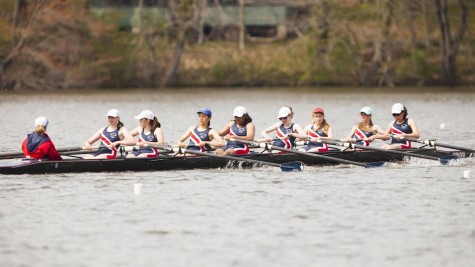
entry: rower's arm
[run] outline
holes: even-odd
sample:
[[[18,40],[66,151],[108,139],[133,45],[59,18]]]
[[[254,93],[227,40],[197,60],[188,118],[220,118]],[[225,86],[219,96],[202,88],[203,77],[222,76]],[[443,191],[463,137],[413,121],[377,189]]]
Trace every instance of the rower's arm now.
[[[376,135],[374,139],[389,140],[390,138],[391,130],[393,122],[390,122],[387,127],[386,132],[385,132],[381,135]]]
[[[409,119],[408,122],[409,126],[411,127],[413,132],[409,134],[403,134],[404,137],[412,138],[416,138],[416,139],[420,137],[420,134],[415,122],[414,121],[413,119]]]
[[[229,122],[224,128],[219,131],[219,135],[221,136],[225,136],[226,135],[230,132],[230,128],[233,123],[234,122]]]
[[[267,133],[273,132],[274,131],[278,128],[281,123],[276,123],[272,125],[265,129],[261,131],[261,135],[263,136],[266,141],[270,141],[272,139]]]
[[[137,136],[140,132],[141,131],[141,127],[137,127],[130,132],[130,133],[132,136],[133,137]]]
[[[255,134],[255,125],[251,122],[246,125],[247,136],[232,136],[232,138],[238,140],[242,140],[253,141]]]
[[[92,150],[92,144],[99,140],[100,139],[100,135],[103,129],[101,128],[84,143],[85,145],[85,149],[88,150]]]
[[[218,132],[213,129],[209,132],[211,139],[210,137],[211,141],[209,141],[203,142],[215,147],[223,147],[225,144],[223,139],[219,134]]]
[[[119,145],[128,145],[130,146],[135,145],[135,141],[131,134],[130,133],[125,127],[121,127],[119,131],[119,135],[123,138],[122,139],[113,143],[114,146]]]
[[[191,135],[191,131],[192,131],[194,127],[192,126],[178,139],[177,144],[178,146],[183,147],[184,147],[185,143],[184,143],[189,136]]]
[[[307,125],[303,130],[297,131],[293,133],[289,134],[292,136],[303,140],[307,140],[308,139],[308,135],[307,134],[309,126]]]
[[[353,137],[355,133],[357,127],[355,124],[352,128],[350,134],[343,140],[349,141],[353,140]]]

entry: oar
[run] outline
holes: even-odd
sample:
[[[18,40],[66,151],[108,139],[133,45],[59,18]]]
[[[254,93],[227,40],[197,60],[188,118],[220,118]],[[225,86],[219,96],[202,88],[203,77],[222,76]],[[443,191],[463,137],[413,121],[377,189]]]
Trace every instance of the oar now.
[[[0,159],[8,159],[16,157],[20,157],[24,156],[24,153],[22,152],[13,152],[11,153],[0,153]],[[76,146],[74,147],[68,147],[57,149],[58,153],[74,151],[78,151],[85,150],[85,148],[84,147]],[[96,149],[98,148],[96,147],[92,147]]]
[[[439,146],[442,147],[449,148],[457,150],[469,152],[471,153],[475,153],[475,150],[473,149],[466,148],[452,145],[440,143],[435,140],[423,140],[412,138],[403,138],[403,140],[407,140],[419,143],[428,145],[431,147]]]
[[[354,144],[350,142],[345,142],[325,141],[321,141],[324,143],[342,146],[350,148],[357,148],[365,150],[369,150],[376,151],[388,154],[397,154],[407,156],[420,158],[439,161],[442,164],[446,164],[451,160],[455,160],[459,157],[454,155],[439,157],[430,156],[426,155],[418,154],[396,150],[385,149],[370,147]]]
[[[271,145],[272,144],[264,143],[260,143],[243,140],[238,139],[234,139],[234,141],[231,137],[232,142],[233,141],[239,142],[250,145],[258,146],[267,150],[277,150],[301,155],[309,157],[319,158],[320,159],[324,159],[328,161],[347,164],[355,165],[367,168],[377,167],[381,166],[385,163],[383,162],[377,162],[363,163],[349,160],[334,158],[335,157],[326,156],[314,153],[298,151],[299,150],[288,149]]]
[[[237,157],[222,155],[218,155],[199,151],[195,150],[188,150],[183,148],[166,146],[154,146],[166,150],[184,154],[186,153],[203,156],[219,158],[225,159],[232,160],[247,162],[276,167],[279,167],[283,171],[302,171],[304,167],[303,162],[291,162],[280,164],[262,161],[255,160],[246,158]]]

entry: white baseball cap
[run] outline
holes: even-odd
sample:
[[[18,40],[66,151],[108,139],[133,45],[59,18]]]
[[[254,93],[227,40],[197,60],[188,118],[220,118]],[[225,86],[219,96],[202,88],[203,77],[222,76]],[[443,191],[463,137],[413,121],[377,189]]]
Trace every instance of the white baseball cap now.
[[[119,111],[116,109],[110,109],[107,114],[107,117],[119,117]]]
[[[362,109],[361,107],[360,113],[364,113],[368,115],[372,115],[373,112],[371,108],[369,107],[363,107]]]
[[[247,113],[246,108],[241,106],[236,106],[238,107],[235,107],[233,114],[233,116],[240,117],[241,117],[245,114]]]
[[[397,103],[393,105],[392,108],[392,113],[395,114],[400,114],[403,110],[404,112],[404,107],[401,103]]]
[[[141,120],[139,119],[145,118],[151,120],[153,120],[155,116],[154,115],[152,111],[148,110],[143,110],[139,115],[135,116],[135,119]]]
[[[292,112],[289,107],[285,107],[285,106],[281,108],[280,109],[278,115],[278,119],[281,118],[282,118],[286,117],[292,113]]]
[[[43,127],[47,127],[47,126],[49,122],[45,117],[39,117],[35,119],[35,127],[39,126],[40,125],[45,126]]]

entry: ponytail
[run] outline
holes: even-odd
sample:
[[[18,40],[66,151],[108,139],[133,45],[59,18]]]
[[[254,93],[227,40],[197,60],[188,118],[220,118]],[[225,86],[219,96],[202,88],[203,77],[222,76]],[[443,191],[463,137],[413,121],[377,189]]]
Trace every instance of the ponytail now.
[[[403,109],[404,114],[404,118],[405,120],[408,114],[408,111],[406,107],[404,105],[404,111]]]
[[[155,115],[154,119],[149,121],[151,129],[151,132],[153,132],[157,129],[155,128],[161,128],[161,125],[156,116]]]
[[[119,121],[117,125],[117,129],[119,129],[125,125],[120,121]]]
[[[35,131],[36,133],[40,134],[44,134],[46,131],[46,127],[42,125],[37,125]]]
[[[252,118],[250,117],[248,113],[244,113],[246,114],[243,114],[244,120],[244,125],[242,126],[246,126],[248,123],[252,122]]]

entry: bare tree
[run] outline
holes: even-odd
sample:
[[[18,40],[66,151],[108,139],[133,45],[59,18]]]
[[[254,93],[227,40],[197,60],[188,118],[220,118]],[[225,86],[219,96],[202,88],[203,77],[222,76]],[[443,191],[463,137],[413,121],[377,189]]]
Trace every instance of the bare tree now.
[[[454,85],[457,83],[456,66],[456,58],[459,46],[464,37],[468,25],[467,18],[468,16],[467,7],[464,0],[456,0],[460,11],[460,18],[461,22],[457,33],[453,37],[448,14],[448,0],[434,0],[437,16],[439,23],[441,35],[441,57],[442,73],[441,82],[445,85]]]
[[[178,68],[180,64],[182,55],[185,47],[187,31],[197,25],[199,18],[198,5],[196,4],[196,0],[169,0],[169,11],[172,28],[175,34],[174,50],[172,58],[169,63],[163,80],[161,84],[168,87],[176,85],[177,75]]]

